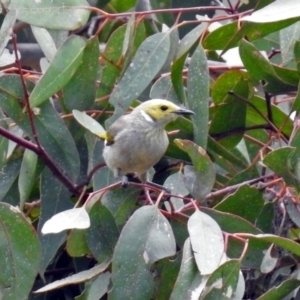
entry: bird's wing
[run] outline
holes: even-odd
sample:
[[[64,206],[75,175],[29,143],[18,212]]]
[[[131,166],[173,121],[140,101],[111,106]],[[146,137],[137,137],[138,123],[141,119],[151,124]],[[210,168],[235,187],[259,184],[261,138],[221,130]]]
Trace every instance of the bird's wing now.
[[[125,115],[123,116],[122,116],[118,119],[107,129],[106,134],[106,139],[107,145],[112,145],[114,142],[116,136],[126,128],[128,128],[129,125],[130,127],[130,122],[127,121],[129,121],[128,118],[129,115]]]

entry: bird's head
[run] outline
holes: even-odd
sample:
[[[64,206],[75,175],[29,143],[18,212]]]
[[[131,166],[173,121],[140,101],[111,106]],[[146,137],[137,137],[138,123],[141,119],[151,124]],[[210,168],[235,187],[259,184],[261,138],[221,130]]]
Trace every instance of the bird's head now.
[[[132,113],[140,113],[149,121],[156,122],[165,125],[174,120],[181,115],[193,115],[194,113],[193,111],[180,107],[173,103],[167,100],[159,99],[149,100],[144,102],[135,108]]]

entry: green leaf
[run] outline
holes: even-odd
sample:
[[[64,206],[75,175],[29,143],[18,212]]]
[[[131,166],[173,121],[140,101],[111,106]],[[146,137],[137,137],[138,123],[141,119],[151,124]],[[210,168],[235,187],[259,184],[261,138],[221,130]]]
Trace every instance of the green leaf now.
[[[238,30],[238,25],[237,21],[232,23],[226,24],[209,33],[206,37],[203,43],[203,47],[208,50],[222,50],[228,43],[234,35]]]
[[[41,230],[45,222],[58,212],[64,211],[73,207],[72,203],[69,201],[70,195],[69,191],[65,188],[61,182],[46,168],[41,175],[40,195],[41,203],[41,212],[38,225],[38,230],[41,244],[42,248],[42,259],[40,263],[39,270],[40,273],[43,274],[46,268],[55,255],[60,246],[63,244],[66,239],[66,235],[64,232],[59,234],[43,235],[41,234]]]
[[[100,98],[110,94],[113,89],[117,79],[121,73],[121,68],[120,64],[122,52],[123,42],[125,38],[126,24],[117,28],[110,36],[107,42],[105,49],[103,53],[104,60],[103,61],[103,66],[99,88],[97,93],[97,97]]]
[[[194,142],[206,150],[207,143],[208,129],[208,120],[209,116],[208,112],[209,100],[210,83],[210,79],[208,71],[206,55],[203,48],[199,45],[194,52],[191,58],[190,64],[188,72],[187,87],[188,93],[188,97],[187,101],[189,109],[194,110],[195,115],[191,117],[192,119],[194,131]]]
[[[82,110],[86,110],[91,108],[95,100],[96,92],[96,80],[98,70],[99,48],[99,41],[97,37],[94,37],[87,41],[87,42],[83,52],[80,64],[69,82],[63,89],[63,98],[65,106],[68,110],[68,111],[72,111],[72,109]]]
[[[115,111],[113,117],[111,117],[106,125],[110,124],[117,118],[124,113],[124,111],[128,108],[132,101],[138,97],[151,82],[153,79],[159,72],[167,60],[170,49],[170,39],[168,31],[167,33],[158,33],[149,37],[142,43],[120,81],[114,89],[110,98],[110,103],[115,106]]]
[[[279,32],[280,38],[280,46],[282,61],[284,66],[288,65],[289,64],[294,61],[295,61],[294,52],[295,44],[297,43],[300,32],[300,23],[298,22],[284,29]]]
[[[170,77],[161,77],[152,85],[150,93],[150,97],[153,99],[165,99],[170,101],[174,103],[180,103],[176,93]]]
[[[224,244],[223,235],[221,230],[219,226],[213,218],[202,212],[197,210],[188,220],[188,229],[194,254],[195,260],[201,275],[205,275],[210,274],[216,270],[220,266],[221,258],[224,252]]]
[[[290,84],[283,82],[279,76],[278,76],[270,62],[260,52],[254,45],[244,39],[240,41],[239,48],[240,55],[244,65],[252,78],[256,80],[266,80],[265,90],[266,92],[277,93],[281,93],[285,91],[295,90]],[[259,63],[259,68],[255,67]]]
[[[223,212],[210,208],[203,207],[202,206],[201,211],[205,213],[211,217],[216,221],[223,231],[230,233],[242,232],[247,233],[251,233],[256,234],[261,233],[261,231],[248,221],[236,215],[230,214],[232,213]]]
[[[203,31],[206,27],[206,26],[205,22],[204,22],[197,26],[184,36],[180,42],[179,45],[177,52],[175,61],[184,56],[185,57],[192,47],[197,41],[200,37]]]
[[[298,256],[300,256],[300,247],[299,243],[296,242],[287,238],[282,237],[270,234],[260,234],[256,235],[248,234],[243,234],[240,236],[251,239],[256,239],[264,241],[270,243],[272,243]]]
[[[41,254],[40,245],[35,230],[27,221],[20,211],[12,206],[4,203],[0,203],[0,238],[1,242],[0,251],[0,265],[1,271],[0,275],[1,291],[1,298],[7,300],[23,299],[25,300],[31,289],[38,272]]]
[[[38,159],[38,156],[33,152],[27,149],[26,149],[24,153],[19,175],[18,182],[18,187],[20,195],[20,206],[22,209],[25,202],[28,198],[29,197],[36,179],[36,171]]]
[[[0,32],[0,56],[3,52],[3,51],[11,37],[11,29],[13,26],[16,20],[17,16],[17,12],[13,10],[12,11],[8,11],[5,16],[3,21],[2,22]]]
[[[165,259],[156,264],[156,270],[160,276],[160,280],[157,289],[155,299],[160,300],[170,299],[170,296],[173,290],[175,282],[177,278],[180,266],[181,260],[181,255],[179,255],[176,259],[172,260],[168,259]]]
[[[118,187],[110,190],[105,193],[101,199],[102,204],[106,206],[110,210],[113,215],[118,228],[122,228],[125,223],[128,219],[132,213],[132,212],[136,207],[137,198],[141,191],[139,188],[132,186],[128,186],[126,189]]]
[[[273,287],[268,291],[257,299],[258,300],[281,300],[286,296],[296,289],[299,288],[300,282],[299,280],[295,279],[290,279],[283,281],[279,286],[275,287]]]
[[[105,134],[105,129],[94,119],[85,113],[74,109],[72,112],[74,117],[77,121],[79,123],[84,127],[89,130],[93,134],[98,136],[102,134]]]
[[[60,212],[54,215],[48,220],[45,222],[41,230],[41,234],[57,233],[70,229],[85,229],[90,227],[90,221],[89,216],[84,206],[79,208],[74,208]]]
[[[101,299],[101,297],[105,295],[109,290],[109,286],[111,275],[108,271],[99,275],[94,279],[90,282],[86,283],[84,292],[79,296],[75,297],[75,300],[96,300]]]
[[[232,71],[228,71],[220,76],[219,76],[212,89],[212,97],[216,106],[211,108],[210,112],[212,120],[209,131],[214,137],[222,137],[222,133],[226,135],[218,142],[228,148],[233,148],[239,143],[242,138],[244,133],[241,129],[245,128],[247,105],[247,101],[252,93],[252,89],[249,83],[247,74],[241,71],[234,70]],[[239,130],[240,131],[234,134],[235,130]],[[235,94],[229,94],[230,91]],[[231,135],[227,135],[228,131]]]
[[[100,264],[95,266],[91,269],[80,272],[67,277],[60,280],[55,281],[35,291],[36,293],[40,293],[52,290],[71,284],[81,283],[91,279],[95,277],[106,270],[109,265],[111,261],[110,260],[106,260]]]
[[[150,269],[153,263],[163,258],[171,256],[175,254],[176,246],[172,230],[167,220],[159,211],[156,206],[144,206],[136,211],[127,222],[122,231],[114,252],[112,267],[112,278],[113,288],[109,299],[146,299],[151,298],[154,288],[154,282],[150,272]]]
[[[6,164],[1,170],[0,175],[0,197],[1,201],[9,203],[13,205],[18,205],[19,203],[19,198],[18,183],[17,179],[19,174],[22,160],[22,158],[18,158],[16,159],[10,159]]]
[[[261,116],[258,111],[264,116],[268,115],[268,108],[264,99],[256,95],[251,99],[252,106],[248,105],[247,110],[247,125],[258,125],[267,124],[266,119]],[[291,135],[293,127],[293,121],[289,118],[287,114],[282,111],[277,105],[271,104],[270,109],[272,116],[273,120],[273,124],[283,133],[287,136]],[[262,142],[267,142],[263,138]],[[255,106],[256,110],[252,107]]]
[[[212,153],[212,156],[220,157],[220,156],[231,163],[239,168],[241,168],[243,169],[247,167],[247,162],[243,160],[230,151],[228,150],[218,142],[212,138],[210,137],[208,137],[208,148],[210,153]],[[214,154],[215,152],[215,156]]]
[[[202,280],[202,276],[201,276],[197,267],[193,253],[193,250],[191,245],[190,238],[185,241],[183,249],[182,260],[180,270],[175,284],[171,295],[170,300],[174,300],[191,299],[193,293],[199,286]]]
[[[215,182],[215,178],[216,174],[213,164],[209,157],[203,149],[189,140],[184,140],[176,139],[174,141],[177,146],[184,151],[187,152],[191,159],[194,167],[185,166],[184,181],[186,187],[193,196],[198,199],[204,199],[211,190]]]
[[[67,84],[70,80],[73,75],[76,71],[80,64],[86,44],[85,40],[78,36],[70,36],[58,50],[50,65],[38,83],[33,90],[30,96],[30,103],[31,107],[35,107],[40,105],[47,100],[51,96],[57,92]]]
[[[51,103],[47,101],[40,106],[39,109],[35,110],[33,116],[33,120],[38,138],[41,145],[48,154],[54,163],[71,179],[75,181],[78,177],[79,173],[79,157],[75,143],[68,129],[57,112],[56,112]],[[27,113],[23,112],[21,104],[19,101],[24,98],[21,82],[19,77],[14,75],[0,77],[0,106],[3,111],[16,122],[23,131],[30,136],[31,140],[35,143],[35,139],[32,132],[32,128]],[[30,90],[32,86],[31,82],[27,82],[28,89]]]
[[[274,171],[276,175],[283,177],[283,178],[287,185],[292,186],[298,190],[298,192],[300,188],[299,185],[299,181],[297,177],[293,173],[293,168],[296,166],[291,165],[290,160],[291,156],[295,153],[295,149],[290,147],[283,147],[273,151],[266,156],[265,157],[263,161],[264,164],[273,171]]]
[[[247,21],[259,23],[266,23],[279,21],[299,17],[299,15],[297,12],[300,8],[300,3],[298,3],[292,0],[278,0],[266,6],[261,9],[254,12],[249,16],[245,16],[240,19],[243,21]]]
[[[42,50],[48,62],[51,62],[53,59],[57,51],[57,48],[53,39],[50,33],[47,29],[39,27],[33,26],[31,26],[32,34],[33,32],[34,36]]]
[[[77,229],[73,229],[68,235],[67,240],[66,249],[69,255],[73,257],[81,257],[86,255],[89,253],[89,249],[86,241],[85,234],[85,230]]]
[[[227,212],[238,215],[247,220],[254,223],[258,215],[263,208],[264,202],[263,193],[259,190],[253,187],[247,185],[243,185],[233,194],[232,194],[227,197],[214,207],[214,209],[225,212]]]
[[[233,299],[237,286],[239,277],[240,267],[240,260],[229,260],[223,264],[212,273],[207,280],[205,288],[203,293],[201,297],[203,300],[226,299]]]
[[[40,27],[42,27],[59,30],[74,30],[82,26],[87,22],[90,12],[88,9],[89,5],[87,1],[83,0],[65,0],[63,3],[59,0],[48,1],[22,0],[12,0],[8,8],[9,11],[16,10],[18,16],[18,20],[22,21],[26,23]]]
[[[86,238],[87,244],[94,257],[100,262],[107,258],[111,258],[113,254],[114,248],[117,242],[119,235],[119,231],[117,227],[116,223],[112,214],[102,203],[96,202],[93,206],[90,211],[91,226],[87,229],[86,234]]]

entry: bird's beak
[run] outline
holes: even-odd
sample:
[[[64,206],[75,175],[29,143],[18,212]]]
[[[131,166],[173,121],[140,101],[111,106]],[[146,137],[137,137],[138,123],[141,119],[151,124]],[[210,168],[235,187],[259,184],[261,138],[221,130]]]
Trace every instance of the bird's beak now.
[[[179,108],[181,109],[176,110],[174,113],[178,115],[192,115],[196,114],[192,111],[187,109]]]

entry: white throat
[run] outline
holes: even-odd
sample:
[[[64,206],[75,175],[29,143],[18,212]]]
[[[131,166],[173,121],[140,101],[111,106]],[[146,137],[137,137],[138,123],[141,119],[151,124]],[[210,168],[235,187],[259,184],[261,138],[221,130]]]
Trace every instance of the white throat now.
[[[141,110],[141,112],[140,110],[141,114],[147,122],[155,123],[154,122],[154,121],[152,117],[148,115],[145,111]]]

